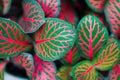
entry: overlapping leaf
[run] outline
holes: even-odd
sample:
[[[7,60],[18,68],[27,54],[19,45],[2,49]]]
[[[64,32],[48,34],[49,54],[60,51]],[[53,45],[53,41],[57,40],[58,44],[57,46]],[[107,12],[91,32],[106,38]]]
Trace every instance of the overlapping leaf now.
[[[112,30],[115,36],[116,35],[119,39],[120,37],[120,0],[109,0],[105,8],[105,14],[107,15],[105,15],[107,19],[107,21],[109,22],[109,26],[110,25]]]
[[[41,59],[48,61],[53,61],[59,59],[65,55],[63,54],[66,54],[70,49],[73,45],[76,38],[76,35],[74,30],[70,24],[61,20],[57,19],[53,19],[55,18],[51,19],[47,19],[46,22],[47,23],[43,26],[42,27],[42,28],[35,33],[35,50],[37,54],[38,54]]]
[[[21,67],[25,68],[26,71],[28,76],[31,77],[34,67],[34,64],[32,55],[31,55],[27,53],[23,53],[18,56],[12,57],[13,62],[18,65],[23,66]]]
[[[6,60],[5,62],[1,61],[0,62],[0,80],[4,80],[4,75],[6,63]]]
[[[96,80],[98,76],[98,75],[90,61],[83,61],[74,66],[72,72],[73,80]]]
[[[72,49],[70,49],[70,50],[67,54],[66,53],[62,59],[61,58],[62,63],[66,65],[66,64],[71,65],[75,64],[80,58],[80,53],[77,47],[77,46],[74,45]]]
[[[37,1],[42,7],[44,11],[45,15],[47,18],[50,17],[54,17],[58,16],[60,8],[60,0],[37,0]]]
[[[12,2],[12,0],[3,0],[3,14],[6,14],[9,10],[11,6]]]
[[[59,80],[70,80],[71,78],[70,74],[71,70],[71,67],[69,66],[64,66],[60,68],[56,75],[58,79]]]
[[[78,41],[77,40],[78,45],[81,49],[84,57],[88,59],[92,59],[104,44],[107,42],[108,38],[108,33],[106,29],[102,23],[101,23],[97,17],[89,15],[86,16],[82,19],[78,25],[77,29]]]
[[[35,65],[34,66],[34,72],[32,76],[32,80],[56,80],[56,75],[55,77],[56,72],[56,68],[54,63],[53,62],[49,62],[41,60],[38,56],[35,55],[34,58]]]
[[[58,19],[64,20],[74,25],[75,27],[77,25],[78,19],[74,10],[71,5],[67,2],[63,1],[61,4],[61,8],[60,13],[58,17],[60,18]]]
[[[120,64],[116,64],[112,69],[111,73],[110,71],[110,75],[109,78],[110,76],[109,80],[119,80],[120,78]]]
[[[45,23],[45,18],[44,13],[41,7],[36,1],[28,0],[24,0],[22,4],[23,4],[23,10],[24,12],[22,17],[19,21],[19,23],[24,31],[24,32],[29,33],[35,32],[37,30]]]
[[[27,35],[23,33],[23,31],[19,28],[20,26],[16,23],[10,20],[4,18],[0,18],[0,57],[3,58],[10,56],[13,56],[19,54],[21,52],[29,50],[31,48],[31,44],[30,40]]]
[[[102,12],[104,9],[104,5],[105,7],[106,0],[86,0],[87,5],[94,11],[97,12]]]
[[[113,41],[109,43],[104,46],[93,60],[93,62],[96,68],[100,70],[108,70],[112,68],[118,61],[118,59],[120,55],[120,50],[118,42],[116,40],[114,41]]]

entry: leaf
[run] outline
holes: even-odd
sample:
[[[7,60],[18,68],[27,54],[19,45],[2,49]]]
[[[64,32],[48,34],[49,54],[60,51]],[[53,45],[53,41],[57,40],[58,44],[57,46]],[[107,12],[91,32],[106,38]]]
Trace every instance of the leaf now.
[[[22,4],[24,13],[22,17],[19,21],[19,23],[24,31],[24,32],[28,33],[32,33],[38,30],[45,22],[45,18],[44,13],[41,7],[36,1],[28,0],[23,0],[23,3]]]
[[[93,11],[98,12],[103,12],[106,1],[107,0],[85,0],[87,4]]]
[[[9,56],[13,56],[17,55],[22,52],[24,51],[28,51],[31,47],[31,42],[27,35],[23,33],[23,32],[20,28],[20,26],[16,23],[10,20],[4,18],[0,18],[0,58],[5,58]]]
[[[93,61],[95,68],[99,69],[100,70],[109,70],[110,69],[117,63],[120,56],[120,52],[119,43],[115,40],[105,45],[99,52],[93,60]]]
[[[56,75],[56,67],[54,63],[53,62],[49,62],[41,60],[36,54],[34,57],[35,66],[34,64],[34,72],[32,76],[32,80],[56,80],[55,73]]]
[[[112,30],[112,31],[116,37],[117,36],[119,39],[120,37],[120,0],[108,0],[110,1],[106,4],[105,9],[105,15],[110,26]]]
[[[22,66],[24,68],[25,68],[26,71],[28,76],[31,77],[34,67],[34,64],[32,55],[27,53],[23,53],[18,56],[12,57],[12,61],[16,64]]]
[[[60,9],[60,0],[38,0],[36,1],[40,4],[38,5],[41,5],[44,11],[45,15],[47,18],[50,17],[57,17],[59,13]]]
[[[92,62],[85,60],[87,61],[83,61],[79,63],[73,67],[72,72],[73,80],[96,80],[98,76],[97,72],[95,71],[94,66],[90,63]]]
[[[78,17],[77,17],[75,12],[71,5],[67,2],[65,1],[64,0],[61,4],[61,8],[60,13],[58,17],[60,18],[58,19],[64,20],[70,23],[76,27],[78,21]]]
[[[111,42],[115,40],[116,40],[118,39],[114,36],[110,36],[107,43]]]
[[[7,14],[10,9],[12,2],[12,0],[3,0],[3,13],[4,15]]]
[[[104,76],[102,74],[98,73],[98,76],[96,80],[104,80]]]
[[[64,55],[62,59],[61,60],[63,64],[68,65],[74,65],[80,58],[80,53],[76,45],[74,45],[72,49],[70,49],[68,53]]]
[[[110,73],[110,75],[109,78],[110,76],[109,80],[119,80],[120,76],[120,64],[116,64],[112,69]]]
[[[89,15],[88,15],[83,18],[82,19],[78,25],[77,30],[78,39],[77,44],[78,42],[78,47],[82,50],[83,56],[84,57],[88,59],[92,59],[104,44],[107,42],[108,38],[108,33],[106,29],[102,23],[101,23],[97,17]]]
[[[46,61],[53,61],[59,59],[65,55],[63,54],[66,54],[72,47],[75,41],[76,37],[76,35],[74,29],[73,30],[72,25],[68,24],[68,23],[58,19],[52,18],[50,18],[46,20],[46,22],[43,27],[34,34],[35,36],[35,50],[37,54],[38,54],[40,58]]]
[[[58,80],[70,80],[71,79],[70,75],[71,69],[73,67],[67,66],[62,66],[58,71],[56,75]]]
[[[0,80],[4,80],[4,76],[5,68],[7,62],[5,61],[0,61]]]

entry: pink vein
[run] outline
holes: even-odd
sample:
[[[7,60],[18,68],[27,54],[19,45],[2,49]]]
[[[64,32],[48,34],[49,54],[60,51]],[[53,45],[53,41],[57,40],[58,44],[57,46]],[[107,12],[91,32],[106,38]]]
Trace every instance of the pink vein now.
[[[79,80],[88,73],[93,69],[93,66],[92,66],[85,72],[78,78]]]
[[[54,39],[55,38],[48,38],[46,39],[40,40],[36,40],[36,44],[41,44],[45,42],[47,42]]]
[[[93,55],[92,50],[93,52],[92,43],[92,28],[90,26],[90,44],[89,45],[90,49],[90,53],[89,54],[91,60],[93,57]]]
[[[24,22],[25,21],[33,22],[35,21],[31,18],[23,17]]]
[[[0,39],[4,40],[11,43],[20,45],[27,46],[31,45],[31,43],[27,42],[25,42],[14,40],[6,38],[2,36],[0,36]]]

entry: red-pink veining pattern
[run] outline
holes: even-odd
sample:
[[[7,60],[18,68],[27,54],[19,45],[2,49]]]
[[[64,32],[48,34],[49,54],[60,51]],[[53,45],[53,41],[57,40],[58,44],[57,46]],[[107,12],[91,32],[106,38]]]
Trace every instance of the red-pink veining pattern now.
[[[119,18],[120,18],[120,12],[119,11],[120,10],[120,4],[119,3],[120,1],[118,2],[116,0],[110,0],[109,3],[106,9],[107,12],[108,19],[110,22],[113,33],[115,34],[117,37],[120,38],[120,26],[119,25],[120,25],[120,19]],[[116,8],[116,7],[118,7]],[[117,8],[119,8],[117,9]],[[119,9],[119,10],[118,10]]]
[[[36,54],[34,57],[35,64],[34,69],[34,71],[32,76],[32,80],[35,80],[33,79],[38,80],[56,80],[55,75],[56,71],[53,63],[51,62],[44,61],[40,59]]]
[[[56,15],[57,13],[58,15],[59,9],[59,5],[60,7],[58,0],[37,0],[38,2],[42,7],[45,13],[45,16],[48,17],[55,17]]]

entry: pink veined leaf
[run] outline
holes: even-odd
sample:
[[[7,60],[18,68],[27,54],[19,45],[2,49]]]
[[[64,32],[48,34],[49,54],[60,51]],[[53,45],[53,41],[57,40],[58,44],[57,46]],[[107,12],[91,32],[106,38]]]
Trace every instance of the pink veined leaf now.
[[[22,7],[23,5],[23,11],[24,11],[23,15],[19,21],[19,23],[21,26],[24,32],[29,33],[35,32],[37,30],[45,23],[45,18],[44,13],[41,7],[36,1],[28,0],[23,0]]]
[[[78,49],[77,46],[74,45],[72,49],[70,49],[70,50],[67,54],[66,53],[62,59],[61,58],[62,63],[66,65],[66,64],[70,65],[74,65],[80,58],[80,54]]]
[[[97,53],[103,45],[107,42],[108,38],[108,34],[107,30],[104,26],[99,20],[97,17],[90,15],[86,15],[88,16],[83,17],[78,25],[77,30],[78,39],[77,44],[78,42],[78,46],[82,51],[83,57],[87,58],[88,59],[92,59]]]
[[[107,0],[86,0],[87,5],[94,11],[97,12],[103,12],[106,1]]]
[[[116,64],[112,69],[112,70],[109,77],[111,78],[108,80],[119,80],[120,74],[120,64]]]
[[[37,0],[37,1],[42,7],[44,11],[45,15],[45,17],[48,17],[46,18],[50,17],[54,17],[58,16],[60,8],[60,0]]]
[[[0,80],[4,80],[4,77],[5,67],[8,61],[0,61]]]
[[[34,71],[32,76],[32,80],[56,80],[56,75],[55,77],[56,72],[56,68],[54,63],[53,62],[49,62],[41,60],[36,54],[34,57],[34,63],[35,61],[34,67]]]
[[[32,75],[33,70],[34,68],[34,64],[32,55],[31,55],[27,53],[23,53],[18,56],[12,57],[12,61],[16,64],[21,66],[21,67],[25,68],[26,71],[28,76],[31,77]]]
[[[35,41],[35,50],[38,55],[42,60],[49,61],[54,61],[58,59],[59,59],[65,55],[63,54],[67,54],[67,53],[72,47],[73,46],[76,39],[76,36],[75,31],[72,27],[72,25],[64,21],[54,18],[48,18],[47,20],[46,18],[46,22],[37,32],[36,31],[34,35]]]
[[[3,14],[7,14],[7,13],[9,10],[11,6],[12,0],[3,0]]]
[[[115,36],[118,36],[116,37],[120,38],[120,0],[109,0],[107,4],[106,3],[105,11],[105,15],[110,26]]]
[[[61,4],[61,8],[60,13],[58,17],[60,18],[58,19],[64,20],[74,25],[75,27],[77,25],[78,19],[76,15],[75,11],[72,7],[67,1],[63,1]]]
[[[13,56],[17,55],[22,52],[25,51],[29,51],[27,50],[31,49],[32,44],[31,43],[30,38],[25,34],[23,32],[18,24],[10,20],[4,18],[0,18],[0,56],[1,58],[5,58],[9,56]]]

